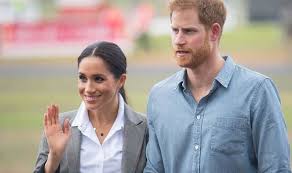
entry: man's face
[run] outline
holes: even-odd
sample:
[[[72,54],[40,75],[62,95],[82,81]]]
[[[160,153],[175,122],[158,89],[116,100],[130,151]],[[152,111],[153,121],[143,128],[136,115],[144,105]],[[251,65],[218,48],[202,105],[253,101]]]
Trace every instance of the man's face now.
[[[203,24],[200,23],[197,12],[193,7],[189,9],[185,9],[177,10],[173,11],[171,18],[172,38],[172,44],[174,51],[175,57],[178,65],[182,67],[189,68],[193,69],[204,63],[210,55],[210,46],[207,32]]]

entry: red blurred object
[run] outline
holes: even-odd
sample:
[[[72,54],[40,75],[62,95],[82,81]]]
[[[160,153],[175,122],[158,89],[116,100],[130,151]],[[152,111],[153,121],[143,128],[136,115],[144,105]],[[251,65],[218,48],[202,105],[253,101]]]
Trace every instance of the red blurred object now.
[[[16,44],[21,45],[48,44],[61,43],[88,42],[100,40],[116,41],[125,38],[124,30],[125,32],[124,18],[120,10],[116,8],[106,5],[101,5],[93,7],[84,7],[80,8],[74,7],[67,7],[59,9],[57,17],[55,21],[40,21],[32,23],[18,23],[2,24],[2,43],[10,45]]]
[[[23,22],[0,24],[0,56],[5,57],[34,57],[67,56],[76,55],[87,45],[93,42],[100,41],[111,41],[120,45],[125,51],[132,50],[134,41],[142,34],[148,31],[153,15],[153,7],[149,4],[142,3],[131,13],[131,20],[126,20],[121,10],[102,1],[96,5],[91,5],[79,7],[70,5],[68,6],[60,6],[56,13],[56,17],[52,20],[43,20],[27,23]]]
[[[136,22],[134,24],[135,29],[140,32],[145,32],[147,31],[154,14],[153,6],[148,3],[142,3],[138,5],[135,11],[136,15]]]

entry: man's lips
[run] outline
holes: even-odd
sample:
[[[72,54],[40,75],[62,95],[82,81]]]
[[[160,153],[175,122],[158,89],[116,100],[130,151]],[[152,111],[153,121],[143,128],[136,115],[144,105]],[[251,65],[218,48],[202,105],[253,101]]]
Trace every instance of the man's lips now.
[[[176,53],[176,56],[180,57],[181,56],[185,56],[185,55],[190,53],[190,51],[182,50],[178,50],[174,53]]]

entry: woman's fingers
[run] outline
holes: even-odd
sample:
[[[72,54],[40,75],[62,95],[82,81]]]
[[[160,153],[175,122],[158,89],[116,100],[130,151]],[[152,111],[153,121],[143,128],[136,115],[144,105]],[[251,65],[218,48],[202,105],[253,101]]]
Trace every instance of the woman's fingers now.
[[[63,132],[67,135],[71,134],[70,133],[70,128],[69,119],[65,119],[63,128]]]
[[[55,106],[55,119],[56,123],[59,122],[59,107],[57,105],[53,105]]]
[[[47,125],[53,125],[58,123],[59,121],[58,115],[59,113],[59,109],[57,105],[51,104],[53,105],[48,106],[47,111]]]
[[[43,121],[45,129],[46,129],[49,134],[52,134],[49,132],[60,132],[68,134],[70,131],[70,127],[68,119],[62,127],[59,121],[59,107],[57,105],[53,104],[49,106],[48,105],[47,111],[48,112],[44,113],[44,121]]]
[[[52,113],[51,108],[52,107],[48,106],[46,115],[47,119],[47,124],[48,126],[52,125],[52,118],[51,120]]]
[[[52,113],[52,124],[56,124],[57,123],[56,116],[56,108],[54,104],[51,105]]]
[[[48,123],[47,113],[44,113],[44,122],[43,120],[44,127],[47,127]]]

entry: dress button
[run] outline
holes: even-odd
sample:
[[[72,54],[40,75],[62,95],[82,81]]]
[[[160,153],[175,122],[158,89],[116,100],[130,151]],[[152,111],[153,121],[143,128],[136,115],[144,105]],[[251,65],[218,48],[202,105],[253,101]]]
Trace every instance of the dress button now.
[[[198,150],[199,149],[199,145],[195,145],[195,150]]]
[[[195,117],[197,118],[195,119],[199,119],[198,120],[202,117],[199,115]]]

